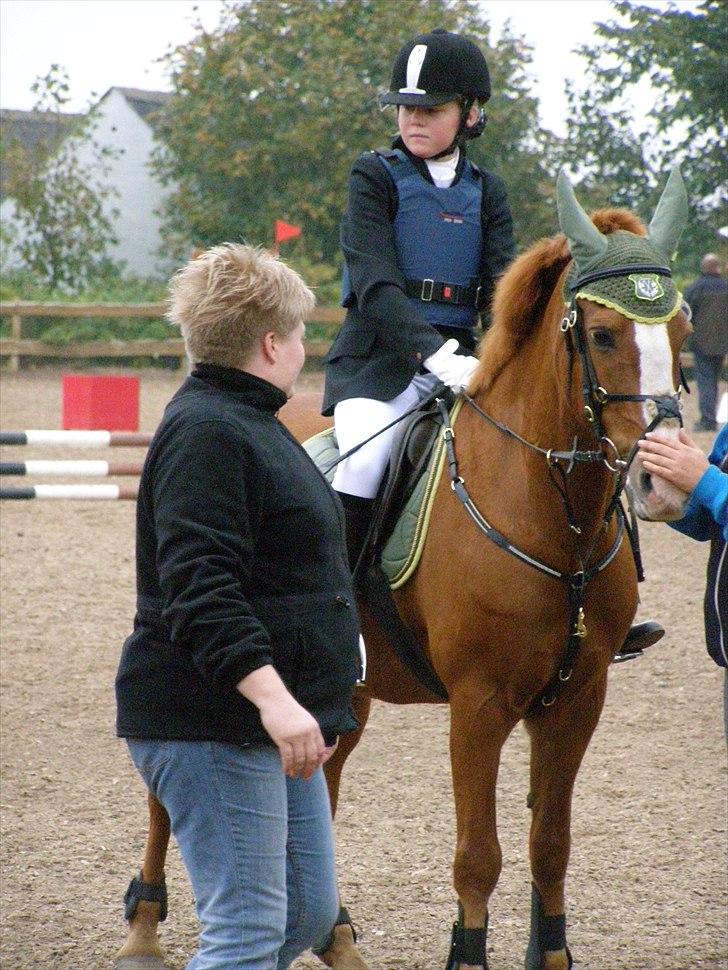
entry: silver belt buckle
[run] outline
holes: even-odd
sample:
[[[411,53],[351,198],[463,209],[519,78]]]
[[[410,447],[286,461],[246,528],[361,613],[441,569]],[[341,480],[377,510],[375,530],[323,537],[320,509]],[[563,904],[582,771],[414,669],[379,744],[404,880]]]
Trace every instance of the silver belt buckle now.
[[[424,302],[431,302],[433,297],[434,279],[426,279],[422,281],[421,295],[420,299]]]

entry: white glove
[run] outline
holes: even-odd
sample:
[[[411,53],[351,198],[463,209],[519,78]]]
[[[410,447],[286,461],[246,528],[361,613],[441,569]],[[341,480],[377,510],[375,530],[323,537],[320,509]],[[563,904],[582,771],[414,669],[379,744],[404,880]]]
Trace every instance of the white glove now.
[[[424,361],[424,367],[456,393],[468,387],[471,378],[479,363],[478,359],[472,356],[457,355],[455,351],[459,345],[457,339],[451,338],[445,342],[439,350]]]

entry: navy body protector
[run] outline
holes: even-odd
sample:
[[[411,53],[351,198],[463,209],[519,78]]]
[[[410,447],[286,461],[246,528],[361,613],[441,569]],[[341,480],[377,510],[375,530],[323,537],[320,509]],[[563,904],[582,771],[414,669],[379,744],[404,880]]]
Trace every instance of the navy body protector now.
[[[399,149],[380,150],[376,153],[395,185],[398,198],[394,229],[397,264],[406,280],[406,293],[430,325],[473,330],[477,324],[481,305],[479,281],[482,247],[482,177],[478,168],[466,158],[460,179],[450,187],[440,188],[424,179],[404,152]],[[346,264],[342,284],[342,304],[347,307],[353,301]]]

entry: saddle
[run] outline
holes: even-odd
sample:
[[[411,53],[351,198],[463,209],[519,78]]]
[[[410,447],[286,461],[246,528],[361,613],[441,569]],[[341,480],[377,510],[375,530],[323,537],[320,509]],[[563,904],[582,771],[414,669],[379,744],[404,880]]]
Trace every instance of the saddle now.
[[[405,418],[398,427],[387,472],[375,500],[370,528],[354,573],[354,582],[358,592],[366,601],[373,615],[386,634],[399,658],[431,693],[443,700],[447,699],[446,689],[428,663],[415,639],[398,614],[390,591],[403,586],[416,570],[423,548],[435,493],[445,459],[445,448],[440,433],[442,422],[435,403]],[[332,481],[339,450],[333,429],[328,429],[305,442],[303,446],[328,480]],[[451,423],[455,420],[461,401],[457,401],[451,412]]]
[[[375,500],[369,530],[356,571],[358,577],[374,561],[378,562],[389,581],[392,589],[401,587],[414,572],[420,557],[429,521],[435,489],[443,467],[445,452],[439,434],[442,423],[435,403],[406,417],[397,428],[387,471]],[[329,482],[333,481],[335,465],[340,455],[334,429],[329,428],[304,442],[303,446],[319,469]],[[451,422],[455,419],[461,402],[457,402],[451,412]]]

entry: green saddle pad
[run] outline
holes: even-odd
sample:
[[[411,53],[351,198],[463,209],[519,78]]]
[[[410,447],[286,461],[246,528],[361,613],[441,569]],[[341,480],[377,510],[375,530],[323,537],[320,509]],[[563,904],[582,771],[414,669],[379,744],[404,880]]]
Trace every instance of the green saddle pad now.
[[[439,435],[427,466],[400,515],[393,531],[382,552],[381,565],[392,589],[396,589],[404,585],[415,571],[420,559],[429,522],[435,493],[442,471],[445,459],[443,438]],[[307,440],[302,445],[331,484],[335,470],[332,466],[340,456],[333,427]],[[450,417],[453,424],[461,403],[459,399]]]

